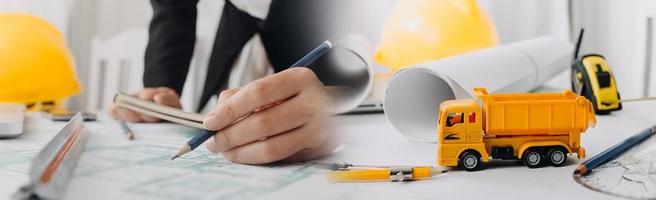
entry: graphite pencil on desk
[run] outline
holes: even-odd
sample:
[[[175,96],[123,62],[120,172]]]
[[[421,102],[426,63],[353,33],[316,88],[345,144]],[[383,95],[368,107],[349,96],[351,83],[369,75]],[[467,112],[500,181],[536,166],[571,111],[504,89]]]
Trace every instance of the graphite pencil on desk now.
[[[133,140],[134,138],[134,134],[132,130],[128,127],[127,123],[123,120],[119,120],[121,119],[117,120],[117,121],[125,135],[127,136],[129,140]]]
[[[635,135],[626,139],[593,157],[589,159],[584,162],[575,170],[574,175],[585,175],[592,170],[613,159],[632,148],[646,139],[652,136],[656,133],[656,126],[654,126],[642,131]]]
[[[320,57],[329,51],[333,46],[330,41],[326,40],[303,57],[291,66],[289,68],[297,67],[301,67],[308,66]],[[192,151],[214,135],[217,131],[203,130],[203,132],[197,135],[190,140],[182,146],[179,150],[171,159],[171,161],[187,153]]]

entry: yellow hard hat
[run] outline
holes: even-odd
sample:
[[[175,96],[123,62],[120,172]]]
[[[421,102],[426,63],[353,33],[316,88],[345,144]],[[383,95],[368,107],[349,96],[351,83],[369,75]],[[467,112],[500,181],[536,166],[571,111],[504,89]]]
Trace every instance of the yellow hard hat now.
[[[377,50],[375,57],[376,62],[384,66],[397,70],[409,65],[415,64],[492,46],[498,45],[498,38],[492,22],[479,8],[475,0],[402,0],[397,2],[396,6],[384,25],[380,46]]]
[[[31,105],[46,102],[50,105],[80,92],[80,87],[75,75],[73,58],[60,32],[44,20],[27,14],[11,13],[0,14],[0,102],[24,103]]]

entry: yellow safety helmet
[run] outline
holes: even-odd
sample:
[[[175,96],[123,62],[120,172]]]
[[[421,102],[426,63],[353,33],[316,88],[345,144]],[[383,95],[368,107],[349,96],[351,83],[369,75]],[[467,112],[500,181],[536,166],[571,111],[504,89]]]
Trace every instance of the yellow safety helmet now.
[[[409,65],[424,62],[492,46],[498,45],[498,38],[492,22],[479,8],[475,0],[399,0],[384,26],[380,45],[375,56],[376,62],[395,71]]]
[[[12,13],[5,13],[0,15],[0,102],[23,103],[34,109],[53,111],[61,108],[63,99],[81,92],[75,73],[73,58],[60,32],[46,21],[37,17],[26,14]]]

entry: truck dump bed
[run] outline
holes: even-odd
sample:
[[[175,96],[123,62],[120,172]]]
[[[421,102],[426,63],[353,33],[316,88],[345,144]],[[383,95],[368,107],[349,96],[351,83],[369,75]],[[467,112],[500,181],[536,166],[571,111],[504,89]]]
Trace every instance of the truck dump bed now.
[[[580,133],[585,131],[588,127],[596,122],[595,116],[590,102],[585,98],[577,95],[568,89],[562,93],[509,94],[488,94],[485,88],[475,88],[474,93],[481,101],[484,118],[483,126],[487,136],[513,136],[536,135],[567,135],[571,133]]]

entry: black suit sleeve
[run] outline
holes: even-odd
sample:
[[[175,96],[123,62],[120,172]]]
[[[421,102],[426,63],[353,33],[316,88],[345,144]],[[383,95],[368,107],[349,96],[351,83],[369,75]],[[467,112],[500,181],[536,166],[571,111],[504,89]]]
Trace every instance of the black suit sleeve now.
[[[158,87],[163,86],[172,88],[180,95],[189,69],[193,53],[195,38],[197,10],[196,9],[197,0],[151,0],[153,11],[153,15],[149,29],[149,38],[145,54],[145,66],[143,78],[144,87]]]

